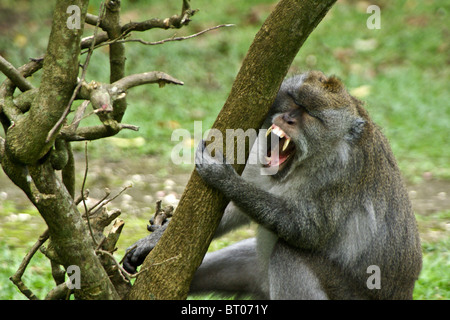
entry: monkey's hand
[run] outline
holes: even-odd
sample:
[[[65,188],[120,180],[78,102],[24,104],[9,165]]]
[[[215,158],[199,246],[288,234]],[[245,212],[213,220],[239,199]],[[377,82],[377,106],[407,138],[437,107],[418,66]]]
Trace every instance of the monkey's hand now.
[[[146,257],[155,246],[161,237],[168,225],[168,223],[166,223],[161,226],[156,229],[156,230],[146,237],[139,240],[127,249],[127,252],[123,262],[123,266],[126,271],[131,274],[136,273],[136,268],[141,265],[144,261]]]
[[[215,149],[215,157],[211,156],[210,152],[208,151],[204,140],[202,140],[199,145],[196,152],[195,161],[196,169],[199,174],[204,181],[209,185],[222,191],[229,181],[238,176],[236,172],[232,166],[227,163],[222,153]]]

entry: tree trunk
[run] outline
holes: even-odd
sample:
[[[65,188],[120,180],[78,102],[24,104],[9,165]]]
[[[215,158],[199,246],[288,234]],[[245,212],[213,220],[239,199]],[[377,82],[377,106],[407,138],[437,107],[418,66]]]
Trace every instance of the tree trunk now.
[[[260,29],[252,44],[234,83],[230,94],[213,127],[224,134],[226,129],[239,129],[260,128],[286,74],[299,49],[336,0],[307,0],[301,1],[281,0]],[[208,187],[194,170],[191,176],[174,216],[156,248],[148,256],[143,265],[147,270],[138,277],[129,295],[129,299],[186,299],[190,283],[195,272],[200,264],[218,225],[227,202],[219,192]],[[244,164],[234,166],[239,174],[243,171]]]
[[[56,2],[53,15],[52,28],[44,62],[42,80],[36,97],[31,104],[29,111],[10,118],[11,124],[6,132],[6,139],[0,143],[0,158],[2,166],[12,181],[22,189],[37,208],[48,226],[51,240],[61,264],[66,268],[71,265],[80,267],[81,290],[75,290],[76,299],[116,299],[120,298],[96,254],[94,244],[80,213],[73,202],[74,191],[72,181],[68,191],[60,182],[55,173],[50,160],[46,156],[55,143],[56,134],[46,143],[48,133],[58,122],[67,107],[76,84],[79,67],[80,44],[84,26],[85,17],[89,1],[85,0],[61,0]],[[67,25],[68,16],[67,10],[72,4],[80,8],[80,27],[71,29]],[[28,178],[28,173],[32,182]]]

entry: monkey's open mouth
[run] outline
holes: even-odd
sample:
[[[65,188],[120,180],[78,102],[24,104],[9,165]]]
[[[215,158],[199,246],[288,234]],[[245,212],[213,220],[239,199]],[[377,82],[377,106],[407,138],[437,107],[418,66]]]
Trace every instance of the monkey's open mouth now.
[[[274,124],[267,130],[266,137],[269,137],[270,133],[275,134],[279,138],[278,142],[273,147],[271,144],[272,139],[268,139],[268,145],[269,145],[266,159],[267,163],[263,166],[267,167],[276,166],[280,166],[287,162],[287,161],[295,152],[295,147],[294,143],[291,143],[291,138],[279,127]]]

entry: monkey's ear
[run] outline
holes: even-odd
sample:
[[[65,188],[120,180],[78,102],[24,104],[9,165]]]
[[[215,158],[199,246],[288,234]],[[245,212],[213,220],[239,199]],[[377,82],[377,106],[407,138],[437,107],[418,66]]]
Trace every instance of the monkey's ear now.
[[[355,141],[360,138],[364,130],[364,126],[366,122],[363,118],[357,117],[352,121],[351,126],[348,133],[347,132],[346,139],[348,141]]]
[[[344,89],[344,85],[342,83],[337,77],[333,76],[332,76],[320,82],[324,83],[323,84],[326,90],[327,90],[330,92],[337,93]]]

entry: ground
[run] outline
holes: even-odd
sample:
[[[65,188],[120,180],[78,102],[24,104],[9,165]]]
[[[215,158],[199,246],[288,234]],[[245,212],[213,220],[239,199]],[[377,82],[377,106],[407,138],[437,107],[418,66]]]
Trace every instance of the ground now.
[[[101,160],[89,160],[89,170],[86,188],[90,190],[90,196],[95,199],[103,198],[105,188],[110,188],[113,195],[117,193],[125,186],[132,185],[124,194],[109,205],[110,208],[117,207],[121,209],[123,213],[121,217],[126,222],[125,235],[130,234],[131,238],[122,240],[127,244],[146,234],[146,221],[153,215],[156,200],[163,200],[163,205],[171,204],[176,206],[190,175],[191,169],[187,167],[168,166],[167,162],[161,163],[156,157],[144,157],[140,159],[128,159],[105,163]],[[426,218],[450,209],[450,181],[444,180],[438,180],[426,173],[421,182],[414,184],[407,184],[409,194],[415,214],[418,216],[420,230],[422,239],[429,241],[435,241],[450,235],[450,222],[446,219],[426,219]],[[19,237],[19,243],[25,243],[37,237],[44,227],[41,217],[31,209],[28,200],[22,192],[1,171],[0,176],[0,200],[5,201],[10,204],[14,204],[9,213],[4,210],[0,218],[0,232],[3,238],[9,234],[8,230],[2,230],[8,223],[16,225],[18,229],[22,229],[24,238]],[[80,184],[84,173],[85,163],[82,155],[77,155],[78,184]],[[16,230],[15,234],[20,235],[20,230]],[[5,239],[8,243],[12,239]],[[30,232],[36,236],[31,236]]]

